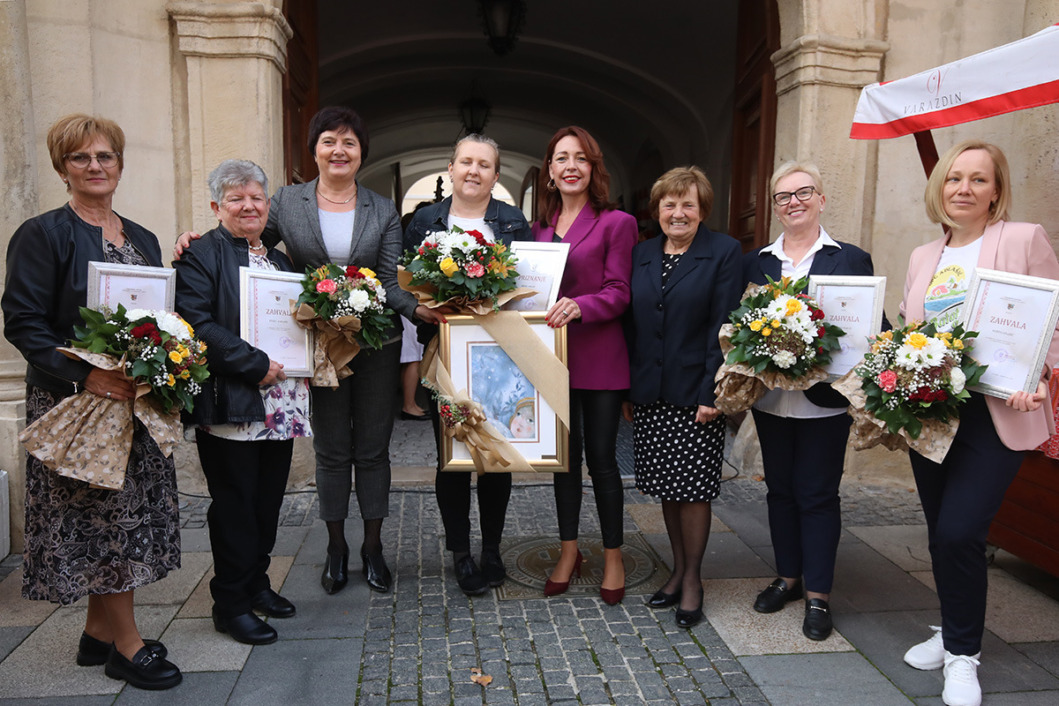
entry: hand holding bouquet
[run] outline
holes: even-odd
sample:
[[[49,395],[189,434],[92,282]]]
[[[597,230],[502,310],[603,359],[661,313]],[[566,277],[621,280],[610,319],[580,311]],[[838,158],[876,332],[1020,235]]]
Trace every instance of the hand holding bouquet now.
[[[393,310],[386,307],[386,291],[373,271],[367,268],[350,265],[344,268],[330,262],[317,268],[307,268],[302,281],[303,291],[298,300],[295,318],[300,326],[315,331],[313,385],[337,388],[339,380],[352,374],[347,365],[359,352],[362,345],[375,349],[382,348],[386,331],[392,326]]]
[[[407,251],[402,257],[399,278],[402,287],[416,295],[420,304],[435,307],[446,304],[483,314],[497,310],[506,301],[532,295],[532,290],[516,290],[517,276],[516,266],[517,260],[506,246],[475,230],[467,232],[454,225],[449,231],[428,234],[415,251]]]
[[[822,368],[831,361],[831,352],[839,348],[838,337],[846,335],[840,327],[824,322],[824,313],[816,302],[805,293],[807,277],[792,283],[789,277],[777,282],[768,277],[768,283],[760,286],[751,285],[737,309],[729,315],[730,323],[722,326],[720,333],[722,348],[726,353],[726,361],[717,374],[717,407],[728,414],[746,410],[770,389],[804,390],[828,377]]]

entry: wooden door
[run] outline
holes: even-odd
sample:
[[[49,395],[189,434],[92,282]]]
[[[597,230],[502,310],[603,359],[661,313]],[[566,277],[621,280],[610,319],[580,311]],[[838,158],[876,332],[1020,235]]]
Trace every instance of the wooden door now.
[[[287,70],[284,76],[284,151],[286,184],[307,182],[317,177],[317,167],[307,143],[309,122],[318,109],[317,9],[315,0],[284,0],[284,14],[293,31],[293,36],[287,46]]]

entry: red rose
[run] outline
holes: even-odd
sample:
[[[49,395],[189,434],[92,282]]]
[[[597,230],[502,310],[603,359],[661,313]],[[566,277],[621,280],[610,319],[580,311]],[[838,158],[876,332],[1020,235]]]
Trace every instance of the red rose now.
[[[162,341],[159,333],[155,325],[150,322],[146,322],[138,326],[133,328],[131,332],[132,336],[136,338],[149,338],[155,345],[159,345]]]
[[[349,278],[354,279],[363,278],[363,276],[360,272],[358,267],[352,265],[348,265],[345,270],[345,275]]]
[[[826,330],[824,326],[820,326],[817,331],[817,336],[821,338],[825,336],[826,334]]]
[[[823,311],[819,309],[811,309],[811,320],[815,321],[823,319],[825,315]]]

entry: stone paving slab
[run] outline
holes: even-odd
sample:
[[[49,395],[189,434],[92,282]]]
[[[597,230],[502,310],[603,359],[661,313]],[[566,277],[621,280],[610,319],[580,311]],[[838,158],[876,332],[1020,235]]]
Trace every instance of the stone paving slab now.
[[[114,706],[171,706],[175,703],[200,705],[223,704],[229,697],[240,674],[236,671],[228,672],[183,672],[183,680],[179,687],[179,699],[173,698],[176,692],[168,691],[155,692],[126,687],[114,702]]]
[[[854,653],[745,657],[740,660],[751,677],[772,704],[798,704],[820,706],[849,706],[855,704],[869,704],[873,706],[907,706],[910,700],[870,664],[862,655]]]

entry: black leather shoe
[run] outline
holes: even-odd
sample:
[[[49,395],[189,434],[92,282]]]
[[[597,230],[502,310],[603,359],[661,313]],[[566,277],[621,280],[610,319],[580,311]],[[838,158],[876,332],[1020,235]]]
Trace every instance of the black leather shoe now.
[[[787,603],[802,597],[803,593],[801,581],[792,590],[783,579],[777,578],[764,590],[758,595],[753,606],[754,610],[760,613],[772,613],[781,610]]]
[[[818,598],[811,598],[806,601],[806,610],[803,625],[803,634],[810,639],[817,641],[825,640],[832,633],[833,623],[828,602]]]
[[[491,550],[483,550],[481,557],[481,573],[489,587],[498,587],[502,585],[506,579],[506,569],[498,552]]]
[[[118,650],[111,648],[104,670],[106,675],[112,679],[123,680],[136,688],[151,690],[162,690],[174,687],[182,681],[182,675],[177,667],[164,658],[158,656],[146,646],[137,651],[131,661],[123,656]]]
[[[327,594],[334,594],[344,588],[348,580],[348,551],[340,553],[333,553],[329,551],[326,557],[323,572],[321,578],[321,584]]]
[[[703,590],[700,588],[700,597],[698,607],[691,611],[686,611],[678,607],[675,613],[675,622],[678,628],[689,629],[700,622],[703,617]]]
[[[219,632],[229,634],[232,638],[241,643],[253,645],[264,645],[276,642],[278,636],[276,630],[262,620],[258,616],[251,612],[229,618],[219,617],[214,609],[213,618],[215,629]]]
[[[290,601],[269,588],[262,591],[252,598],[251,605],[252,609],[258,612],[273,618],[286,618],[293,617],[296,612],[295,606]]]
[[[381,553],[368,555],[363,544],[360,551],[363,564],[362,571],[368,585],[372,590],[383,593],[389,592],[392,585],[392,576]]]
[[[98,666],[106,663],[111,649],[111,644],[97,639],[83,632],[79,642],[76,663],[80,666]],[[155,640],[143,639],[144,645],[158,657],[164,659],[168,653],[166,647],[160,642]]]
[[[455,562],[454,569],[460,589],[468,596],[479,596],[487,592],[489,588],[487,581],[471,556],[467,554]]]
[[[675,593],[664,593],[661,589],[655,592],[646,602],[649,607],[657,609],[670,607],[678,603],[682,596],[682,592],[679,588]]]

